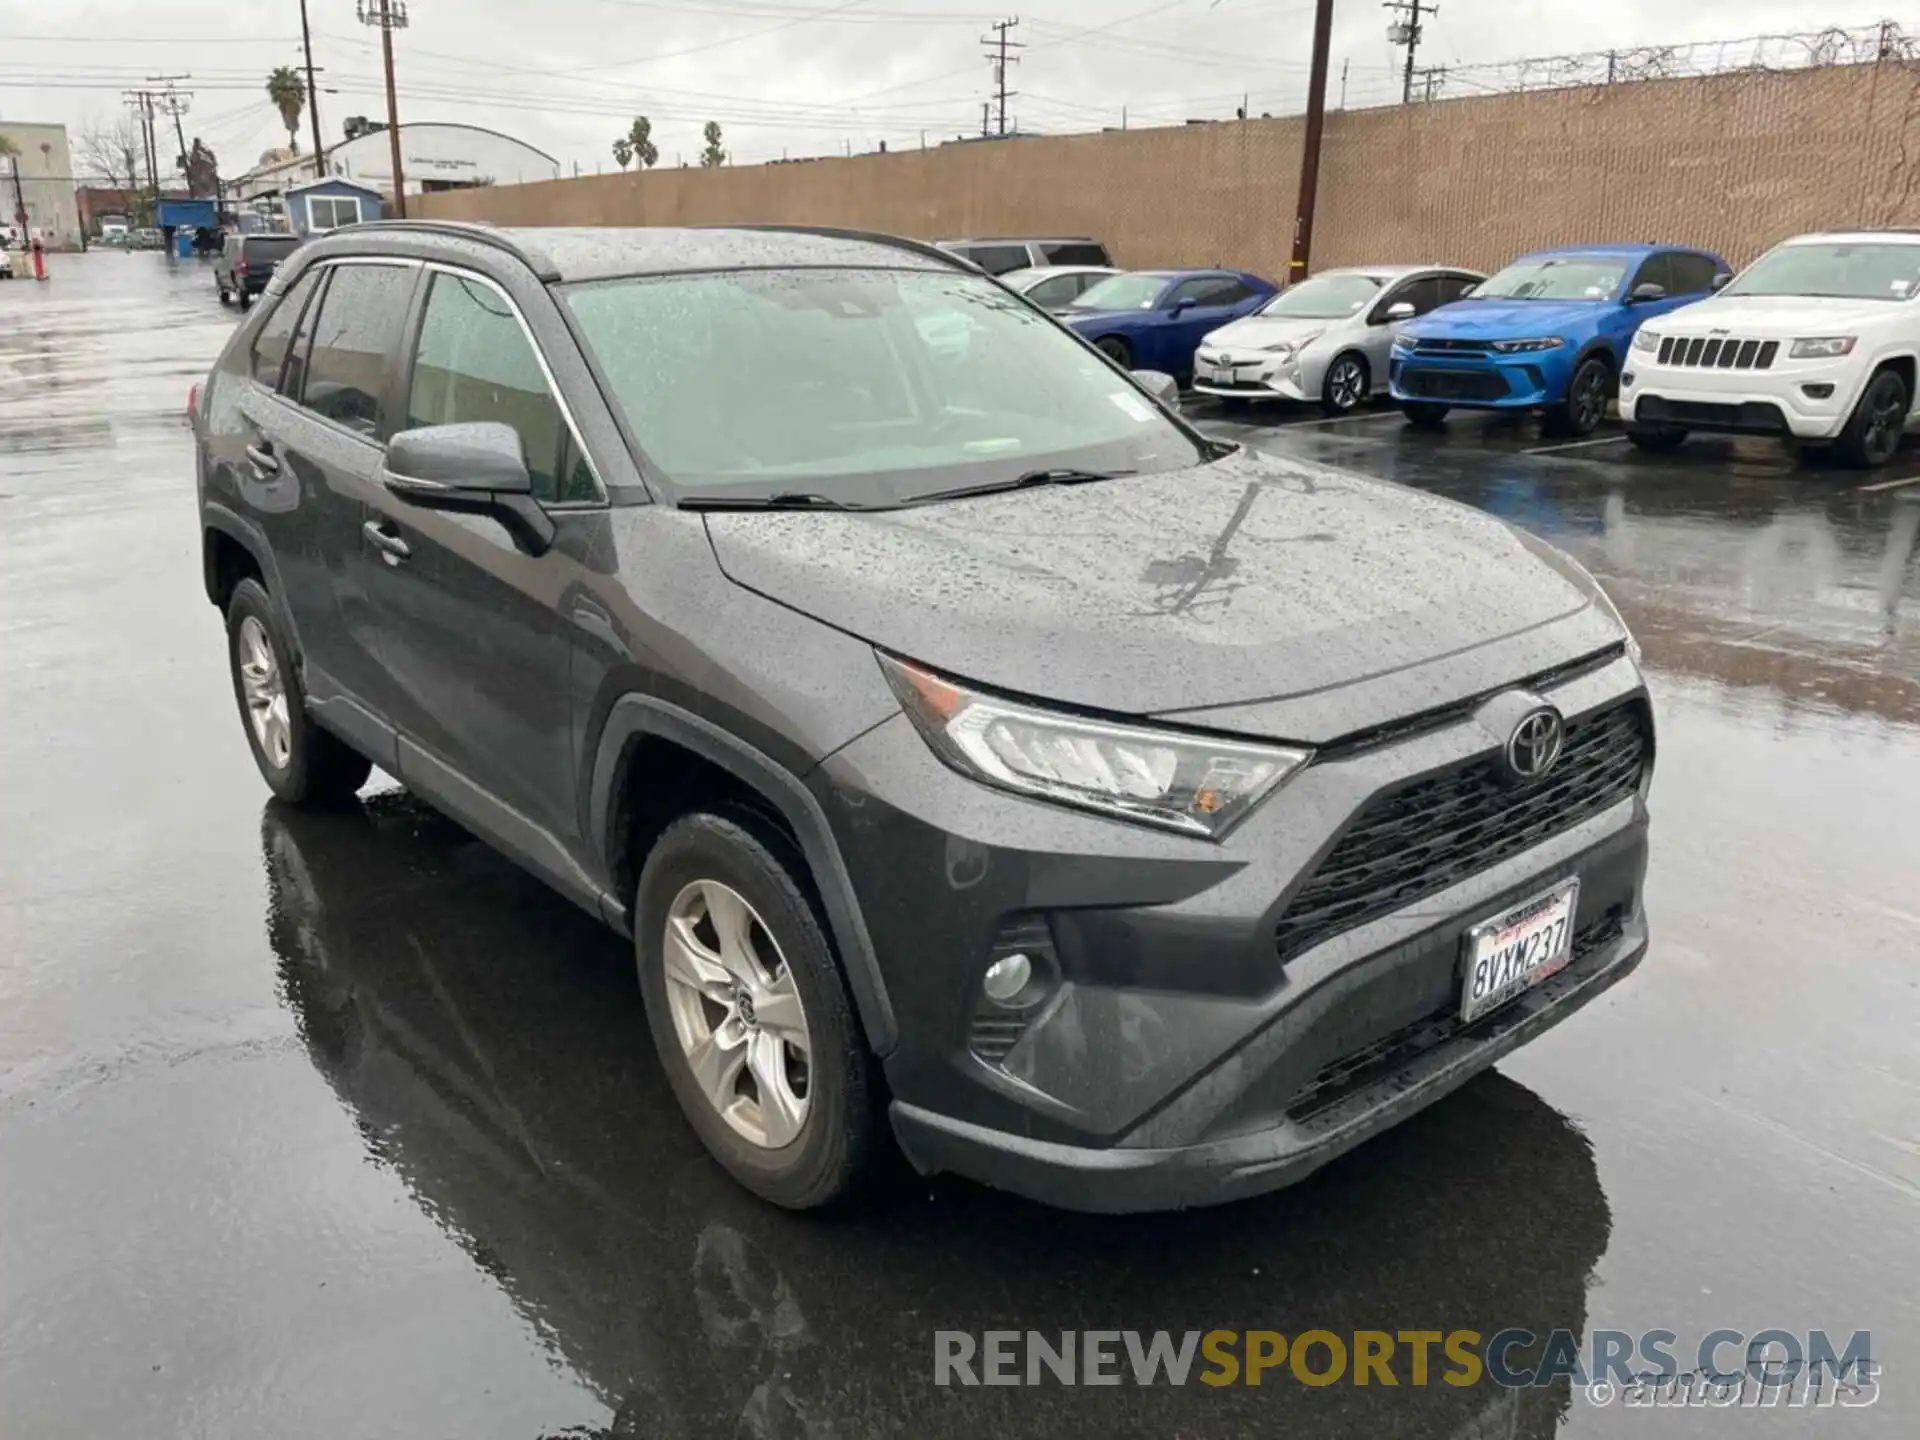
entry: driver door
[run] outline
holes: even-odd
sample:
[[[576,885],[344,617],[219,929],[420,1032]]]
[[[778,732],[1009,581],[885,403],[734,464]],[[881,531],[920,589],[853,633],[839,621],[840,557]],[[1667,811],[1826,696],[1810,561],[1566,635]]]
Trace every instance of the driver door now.
[[[1189,279],[1178,284],[1164,301],[1172,314],[1158,329],[1163,333],[1157,367],[1184,379],[1191,373],[1195,351],[1205,336],[1236,319],[1241,306],[1254,295],[1252,290],[1233,276],[1208,276]],[[1178,309],[1183,299],[1193,302],[1184,310]]]

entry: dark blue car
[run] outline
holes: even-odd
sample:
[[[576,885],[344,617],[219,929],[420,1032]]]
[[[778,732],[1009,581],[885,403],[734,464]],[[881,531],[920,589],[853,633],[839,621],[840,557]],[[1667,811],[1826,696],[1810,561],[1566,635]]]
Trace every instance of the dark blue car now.
[[[1729,265],[1711,252],[1674,246],[1628,245],[1565,248],[1525,255],[1480,284],[1469,297],[1407,322],[1394,341],[1389,388],[1413,425],[1438,425],[1451,407],[1543,410],[1550,431],[1579,436],[1590,434],[1604,418],[1635,331],[1646,320],[1706,297],[1732,276]]]
[[[1132,272],[1111,277],[1082,293],[1059,317],[1125,368],[1161,371],[1185,382],[1191,379],[1195,351],[1205,335],[1260,308],[1278,289],[1270,281],[1247,273],[1225,270],[1165,270]]]

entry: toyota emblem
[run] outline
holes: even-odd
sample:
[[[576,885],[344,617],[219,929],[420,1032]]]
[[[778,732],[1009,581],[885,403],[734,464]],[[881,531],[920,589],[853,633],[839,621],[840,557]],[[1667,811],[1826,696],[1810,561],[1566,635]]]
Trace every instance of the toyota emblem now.
[[[1524,716],[1515,728],[1506,746],[1506,758],[1511,772],[1520,781],[1536,781],[1547,775],[1558,761],[1564,744],[1564,722],[1558,711],[1550,707],[1542,707]]]

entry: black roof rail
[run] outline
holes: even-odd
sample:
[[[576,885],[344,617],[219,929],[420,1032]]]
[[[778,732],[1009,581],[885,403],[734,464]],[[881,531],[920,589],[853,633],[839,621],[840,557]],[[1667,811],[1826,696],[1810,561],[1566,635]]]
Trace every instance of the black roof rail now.
[[[488,244],[509,254],[528,266],[544,282],[558,281],[561,277],[550,261],[537,257],[498,228],[485,223],[447,220],[381,219],[352,224],[327,232],[328,236],[351,232],[357,234],[385,232],[433,234]]]
[[[978,270],[977,266],[929,242],[882,232],[861,230],[841,227],[777,224],[734,224],[690,227],[703,230],[801,234],[860,241],[907,251],[925,258],[938,260],[948,267],[972,273]]]

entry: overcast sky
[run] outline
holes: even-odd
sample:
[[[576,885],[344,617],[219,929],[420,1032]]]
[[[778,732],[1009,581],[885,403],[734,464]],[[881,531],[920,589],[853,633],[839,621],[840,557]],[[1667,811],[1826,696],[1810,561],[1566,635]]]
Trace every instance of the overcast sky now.
[[[614,168],[609,144],[637,112],[651,116],[662,165],[696,157],[702,121],[720,120],[735,161],[910,146],[978,130],[992,75],[978,42],[988,23],[1008,13],[956,0],[413,0],[410,27],[397,35],[401,119],[473,122],[513,134],[581,169]],[[1230,115],[1246,93],[1254,114],[1302,109],[1313,9],[1311,0],[1019,0],[1017,39],[1029,45],[1013,75],[1012,114],[1026,131],[1084,130],[1122,122],[1137,125]],[[65,122],[72,129],[119,112],[121,90],[156,74],[191,74],[187,136],[204,136],[232,175],[287,138],[262,88],[271,67],[300,61],[300,0],[0,0],[0,119]],[[1899,7],[1887,0],[1446,0],[1427,26],[1419,63],[1454,68],[1443,94],[1471,94],[1500,77],[1470,67],[1528,56],[1869,25]],[[357,22],[354,0],[309,0],[324,136],[333,143],[347,115],[384,116],[377,32]],[[1344,65],[1349,105],[1397,99],[1401,55],[1385,38],[1390,15],[1374,0],[1337,0],[1331,63],[1336,104]]]

